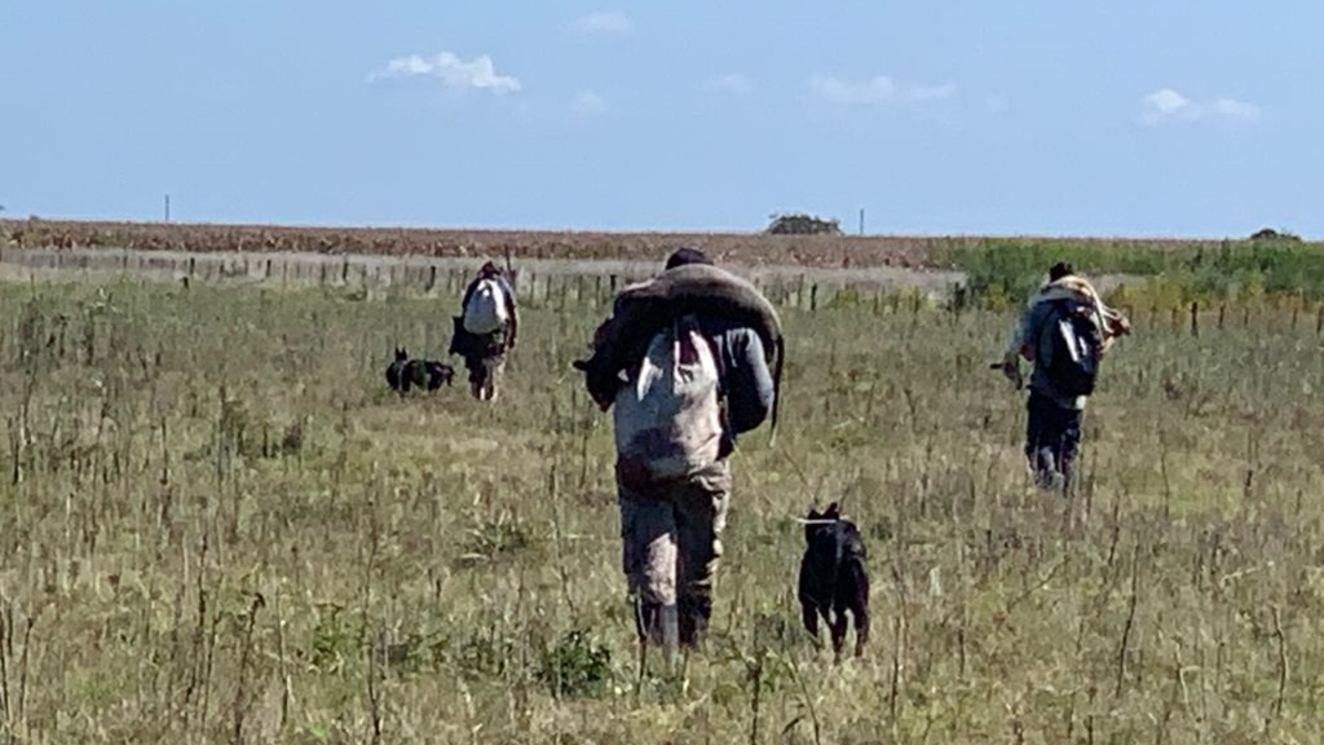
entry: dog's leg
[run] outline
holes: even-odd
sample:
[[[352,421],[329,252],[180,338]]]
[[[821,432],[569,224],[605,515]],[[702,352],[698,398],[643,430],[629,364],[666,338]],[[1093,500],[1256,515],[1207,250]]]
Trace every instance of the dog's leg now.
[[[854,620],[856,635],[855,657],[859,657],[863,656],[864,649],[869,639],[870,625],[870,619],[869,610],[867,605],[857,605],[851,611]]]
[[[816,646],[821,642],[820,638],[818,622],[819,615],[816,605],[801,599],[802,613],[802,620],[806,630],[812,638]]]
[[[870,629],[869,592],[869,580],[862,567],[858,567],[855,571],[854,591],[851,606],[851,612],[854,619],[856,638],[855,656],[859,657],[863,655],[864,648],[868,641]]]
[[[835,662],[839,663],[841,660],[841,655],[848,626],[848,620],[843,607],[833,608],[832,618],[830,620],[830,630]]]

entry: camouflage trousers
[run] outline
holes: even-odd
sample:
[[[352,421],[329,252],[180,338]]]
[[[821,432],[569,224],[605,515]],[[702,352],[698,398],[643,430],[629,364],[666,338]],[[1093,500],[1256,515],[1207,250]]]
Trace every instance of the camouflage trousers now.
[[[679,644],[694,646],[701,640],[711,616],[713,579],[723,551],[719,534],[724,530],[732,478],[728,462],[724,459],[677,480],[654,481],[641,477],[623,462],[617,462],[617,479],[621,521],[623,568],[635,606],[637,629],[641,637],[672,650]]]

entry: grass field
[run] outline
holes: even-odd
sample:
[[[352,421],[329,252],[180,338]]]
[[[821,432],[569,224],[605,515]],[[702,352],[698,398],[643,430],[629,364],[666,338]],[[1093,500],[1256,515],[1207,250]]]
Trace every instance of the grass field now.
[[[528,308],[501,406],[480,406],[458,388],[402,401],[387,392],[381,372],[395,343],[439,356],[453,303],[394,296],[366,302],[344,293],[115,284],[101,287],[41,284],[0,286],[0,731],[10,742],[929,743],[1304,743],[1324,741],[1323,617],[1324,343],[1314,324],[1254,304],[1194,336],[1162,313],[1114,352],[1087,417],[1083,494],[1071,505],[1030,489],[1019,454],[1023,404],[986,365],[999,352],[1011,315],[883,303],[788,311],[789,363],[781,432],[742,439],[711,643],[680,670],[641,673],[619,565],[609,423],[586,402],[569,367],[604,308]],[[835,667],[799,630],[793,585],[803,537],[793,520],[813,501],[843,500],[871,549],[875,638],[865,657]]]

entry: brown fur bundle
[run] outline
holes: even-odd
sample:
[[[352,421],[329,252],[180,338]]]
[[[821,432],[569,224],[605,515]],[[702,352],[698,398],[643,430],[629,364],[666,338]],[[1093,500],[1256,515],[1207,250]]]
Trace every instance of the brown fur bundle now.
[[[719,317],[747,326],[757,333],[764,346],[767,362],[772,365],[775,393],[772,423],[775,428],[780,400],[780,386],[784,357],[784,344],[779,317],[770,302],[748,281],[713,265],[689,264],[667,270],[654,279],[624,289],[616,297],[613,316],[598,328],[593,344],[593,354],[588,360],[575,362],[575,367],[585,372],[588,391],[603,410],[611,405],[619,384],[619,373],[638,364],[650,339],[674,320],[689,314]]]

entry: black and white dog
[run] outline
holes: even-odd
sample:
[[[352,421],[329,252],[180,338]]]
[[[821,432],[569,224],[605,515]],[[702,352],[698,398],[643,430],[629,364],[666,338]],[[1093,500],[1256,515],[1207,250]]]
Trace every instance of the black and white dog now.
[[[431,392],[439,389],[444,385],[453,385],[454,369],[449,365],[434,360],[410,359],[405,348],[396,348],[393,361],[386,369],[386,379],[391,388],[403,396],[414,386]]]
[[[385,376],[389,386],[403,396],[408,389],[408,383],[405,376],[405,369],[408,363],[408,354],[405,348],[394,348],[394,359],[386,369]]]
[[[411,384],[431,392],[439,389],[444,385],[448,386],[452,385],[455,372],[452,366],[433,360],[416,359],[408,361],[403,372],[406,382],[406,388]]]

